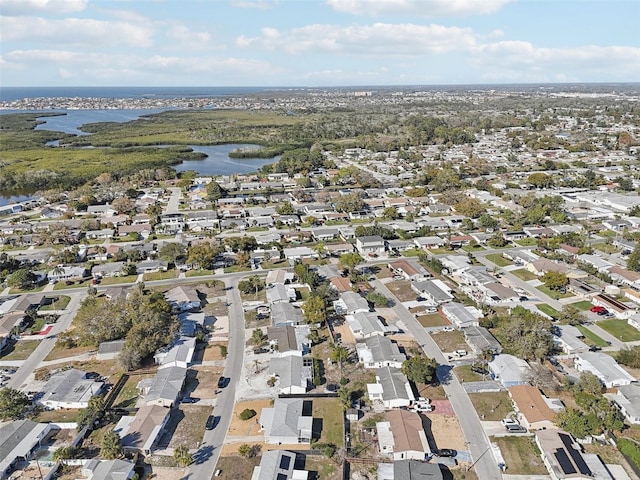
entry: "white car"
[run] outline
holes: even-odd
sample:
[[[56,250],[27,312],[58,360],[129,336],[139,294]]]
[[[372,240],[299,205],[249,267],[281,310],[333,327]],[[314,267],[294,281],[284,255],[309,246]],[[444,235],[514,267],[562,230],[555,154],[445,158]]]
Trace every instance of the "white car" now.
[[[519,423],[517,421],[512,418],[504,418],[501,422],[503,426],[507,427],[509,425],[519,425]]]
[[[452,327],[445,327],[441,330],[444,332],[453,332],[455,329]]]

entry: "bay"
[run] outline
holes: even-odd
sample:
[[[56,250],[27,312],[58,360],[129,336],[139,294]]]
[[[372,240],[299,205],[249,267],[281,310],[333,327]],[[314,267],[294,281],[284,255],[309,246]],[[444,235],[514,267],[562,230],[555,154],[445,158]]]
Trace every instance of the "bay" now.
[[[180,164],[173,167],[177,172],[181,172],[191,170],[196,171],[198,175],[205,176],[245,174],[255,172],[261,167],[275,162],[279,160],[280,156],[272,158],[246,158],[238,159],[229,157],[229,153],[236,150],[249,148],[260,149],[262,146],[249,144],[226,144],[213,146],[189,145],[196,152],[200,152],[206,154],[208,158],[201,160],[196,160],[184,161]]]

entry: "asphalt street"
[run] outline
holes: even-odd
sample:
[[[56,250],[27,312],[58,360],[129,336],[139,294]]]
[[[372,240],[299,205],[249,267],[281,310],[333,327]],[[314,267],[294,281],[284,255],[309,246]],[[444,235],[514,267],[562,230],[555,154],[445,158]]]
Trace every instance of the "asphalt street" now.
[[[453,373],[451,366],[429,334],[415,318],[401,303],[397,302],[393,309],[406,328],[420,344],[427,356],[436,360],[439,365],[437,372],[438,379],[442,385],[456,415],[466,440],[471,457],[475,463],[474,467],[478,478],[485,480],[498,480],[503,476],[492,454],[484,455],[490,447],[490,443],[483,429],[477,413],[466,392]],[[396,298],[380,280],[370,282],[375,289],[389,298]]]

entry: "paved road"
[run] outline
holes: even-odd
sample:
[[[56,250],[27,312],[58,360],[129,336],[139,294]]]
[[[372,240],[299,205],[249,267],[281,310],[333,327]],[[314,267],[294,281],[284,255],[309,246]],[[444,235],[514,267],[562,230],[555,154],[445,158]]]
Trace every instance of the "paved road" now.
[[[162,213],[168,214],[169,213],[179,213],[179,202],[181,194],[181,189],[177,187],[171,187],[167,189],[171,191],[171,195],[168,201],[167,205]]]
[[[223,375],[229,379],[229,384],[218,394],[216,405],[211,413],[220,418],[217,426],[212,430],[206,431],[200,448],[194,457],[195,462],[191,465],[188,477],[191,480],[209,480],[214,473],[230,424],[235,403],[237,385],[241,374],[243,362],[245,337],[244,323],[244,313],[241,299],[237,287],[240,277],[236,275],[226,279],[227,291],[227,300],[229,304],[229,346],[225,369]],[[244,277],[248,272],[243,272]]]
[[[466,392],[453,373],[452,367],[431,337],[415,318],[401,303],[397,302],[393,309],[408,330],[420,344],[427,356],[435,358],[439,365],[437,371],[438,378],[442,385],[453,408],[467,442],[471,458],[476,462],[474,466],[478,478],[485,480],[497,480],[502,478],[500,470],[491,454],[485,454],[490,447],[490,443],[483,429],[476,411]],[[395,298],[380,280],[370,282],[376,290],[390,298]]]
[[[86,288],[82,288],[83,293],[73,293],[65,292],[71,299],[68,304],[64,314],[60,316],[57,322],[46,338],[42,340],[38,346],[31,354],[20,366],[7,384],[8,387],[19,388],[24,385],[29,376],[41,363],[51,351],[54,348],[57,334],[64,332],[69,327],[79,308],[82,300],[86,294]]]

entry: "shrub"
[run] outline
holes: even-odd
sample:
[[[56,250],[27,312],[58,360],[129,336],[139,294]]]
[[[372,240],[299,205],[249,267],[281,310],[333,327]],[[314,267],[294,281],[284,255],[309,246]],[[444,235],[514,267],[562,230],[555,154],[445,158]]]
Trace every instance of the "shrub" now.
[[[341,377],[339,381],[340,385],[344,385],[343,386],[349,383],[349,379],[346,377]]]
[[[246,421],[247,420],[254,417],[257,414],[255,410],[251,409],[245,409],[240,413],[239,418]]]
[[[619,450],[634,463],[636,467],[640,467],[640,446],[634,442],[628,439],[620,438],[617,445]]]

